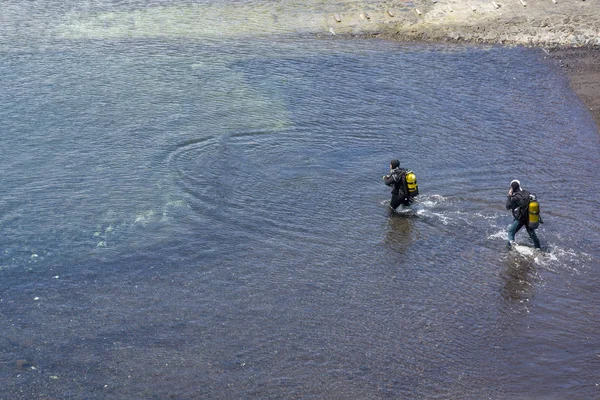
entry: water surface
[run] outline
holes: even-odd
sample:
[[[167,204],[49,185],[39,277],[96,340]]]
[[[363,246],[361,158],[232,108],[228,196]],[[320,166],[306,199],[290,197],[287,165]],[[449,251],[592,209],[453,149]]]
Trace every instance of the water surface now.
[[[0,219],[0,319],[5,328],[0,338],[0,398],[378,398],[592,398],[598,396],[598,325],[599,189],[596,183],[600,142],[593,120],[558,69],[544,59],[541,50],[407,45],[377,40],[299,37],[149,37],[136,30],[133,37],[57,37],[33,44],[4,42],[0,60],[2,141]],[[512,219],[503,207],[509,181],[516,178],[539,198],[545,223],[539,230],[544,253],[522,254],[505,250],[506,229]],[[380,182],[392,157],[417,173],[421,195],[411,210],[389,214],[389,190]],[[530,246],[525,231],[516,240]]]

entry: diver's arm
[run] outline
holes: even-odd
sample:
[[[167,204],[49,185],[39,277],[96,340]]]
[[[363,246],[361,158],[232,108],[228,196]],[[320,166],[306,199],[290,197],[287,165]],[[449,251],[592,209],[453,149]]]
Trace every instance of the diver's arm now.
[[[394,175],[390,174],[391,175],[385,175],[383,178],[385,184],[389,186],[391,186],[395,184],[396,182]]]
[[[509,195],[507,198],[506,205],[506,209],[508,210],[512,209],[512,203],[513,205],[512,196]]]
[[[512,187],[511,187],[508,192],[506,204],[506,208],[507,210],[511,210],[514,208],[515,202],[514,195]]]

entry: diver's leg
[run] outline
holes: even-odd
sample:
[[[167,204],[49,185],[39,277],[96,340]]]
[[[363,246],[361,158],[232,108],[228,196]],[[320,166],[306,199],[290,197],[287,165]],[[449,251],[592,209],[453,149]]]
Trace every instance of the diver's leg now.
[[[523,225],[521,222],[515,219],[511,225],[508,230],[508,238],[509,242],[513,242],[515,239],[515,234],[520,230]]]
[[[540,248],[540,242],[535,231],[535,230],[527,228],[527,231],[534,243],[534,247],[539,249]]]
[[[401,203],[402,202],[400,197],[397,195],[392,195],[392,198],[390,202],[390,207],[395,210]]]

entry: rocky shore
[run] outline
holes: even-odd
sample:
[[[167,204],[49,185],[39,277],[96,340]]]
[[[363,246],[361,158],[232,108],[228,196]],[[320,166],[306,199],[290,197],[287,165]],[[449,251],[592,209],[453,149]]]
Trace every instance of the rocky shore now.
[[[341,4],[338,9],[326,16],[327,34],[344,35],[369,35],[405,41],[458,42],[534,46],[544,49],[553,60],[564,69],[570,80],[572,87],[590,110],[600,128],[600,0],[408,0],[380,2],[360,2],[348,1]]]
[[[441,41],[459,41],[549,46],[600,46],[600,0],[423,0],[405,1],[401,0],[378,3],[372,2],[348,2],[341,6],[339,11],[329,17],[329,23],[336,33],[346,34],[359,33],[366,33],[388,35],[403,39]]]

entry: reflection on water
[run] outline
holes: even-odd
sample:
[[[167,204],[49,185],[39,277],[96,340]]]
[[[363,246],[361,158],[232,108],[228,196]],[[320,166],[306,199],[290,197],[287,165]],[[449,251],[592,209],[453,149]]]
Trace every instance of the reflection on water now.
[[[385,243],[391,248],[401,254],[405,253],[414,241],[418,239],[418,232],[415,231],[412,220],[411,215],[398,215],[395,211],[389,210],[390,217],[387,226],[387,231],[385,239]]]
[[[115,10],[103,3],[82,18],[54,26],[44,13],[34,14],[48,24],[26,27],[25,35],[39,28],[81,33],[74,39],[4,42],[0,58],[2,145],[0,288],[0,386],[6,398],[240,398],[257,397],[420,398],[593,397],[597,392],[593,365],[598,333],[589,328],[597,319],[600,302],[594,282],[598,281],[598,188],[595,182],[600,144],[592,119],[567,86],[567,81],[534,50],[448,46],[410,46],[376,40],[236,38],[235,25],[207,40],[179,36],[173,21],[196,21],[182,9]],[[549,251],[533,257],[505,252],[506,229],[512,218],[503,208],[506,184],[516,177],[538,193],[546,222],[538,233]],[[418,173],[421,196],[406,214],[389,214],[389,189],[380,183],[381,169],[395,156]],[[576,207],[555,198],[567,185],[578,188]],[[64,16],[58,3],[51,14]],[[8,11],[24,6],[12,1]],[[198,3],[197,10],[213,7]]]
[[[501,275],[505,283],[500,292],[505,300],[510,303],[516,302],[520,303],[533,301],[535,292],[535,285],[540,284],[535,265],[534,258],[524,259],[520,256],[508,257],[506,268]]]

